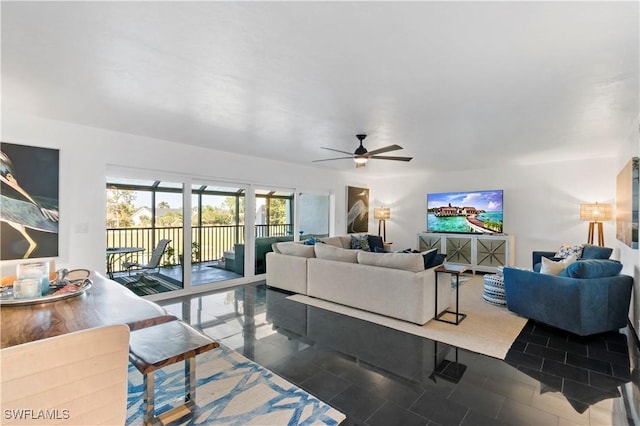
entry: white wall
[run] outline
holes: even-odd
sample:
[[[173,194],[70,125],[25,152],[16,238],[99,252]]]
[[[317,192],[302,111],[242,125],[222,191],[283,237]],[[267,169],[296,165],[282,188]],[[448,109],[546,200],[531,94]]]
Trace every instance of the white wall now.
[[[56,267],[85,268],[105,272],[105,219],[106,205],[105,178],[107,171],[112,176],[114,170],[136,170],[141,174],[165,178],[172,177],[179,179],[186,177],[247,183],[260,183],[260,186],[290,188],[303,192],[329,192],[335,195],[335,207],[338,212],[345,211],[345,185],[362,185],[362,181],[349,174],[243,156],[99,129],[81,126],[3,111],[2,141],[12,143],[50,148],[60,149],[60,256],[56,260]],[[0,261],[0,274],[13,275],[17,261]],[[337,233],[345,233],[345,215],[337,214],[335,218],[335,229]]]
[[[373,184],[375,199],[371,205],[385,204],[392,208],[392,219],[387,222],[387,239],[394,242],[394,248],[414,248],[417,244],[416,232],[426,230],[426,193],[433,192],[503,189],[504,193],[504,232],[515,236],[515,265],[522,267],[531,267],[531,251],[536,250],[556,250],[561,243],[574,243],[585,242],[587,238],[588,224],[579,220],[579,208],[581,203],[593,202],[614,203],[616,160],[612,158],[514,167],[499,167],[458,172],[437,172],[406,178],[387,179]],[[615,239],[615,230],[612,223],[604,223],[605,244],[612,245]]]

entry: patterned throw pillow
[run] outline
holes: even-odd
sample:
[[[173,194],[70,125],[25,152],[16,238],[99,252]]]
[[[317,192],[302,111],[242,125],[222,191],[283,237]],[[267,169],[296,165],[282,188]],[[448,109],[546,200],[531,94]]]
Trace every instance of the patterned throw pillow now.
[[[368,235],[362,235],[358,237],[351,236],[351,243],[350,245],[351,249],[360,249],[366,251],[370,251],[369,242],[367,236]]]
[[[560,248],[554,257],[564,259],[568,258],[570,256],[574,255],[579,259],[582,255],[584,244],[571,245],[567,244],[562,244]]]

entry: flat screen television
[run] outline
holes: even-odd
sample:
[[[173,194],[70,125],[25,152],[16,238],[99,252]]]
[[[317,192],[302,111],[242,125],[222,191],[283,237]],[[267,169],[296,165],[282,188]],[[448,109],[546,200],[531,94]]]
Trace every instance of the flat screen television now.
[[[451,192],[427,194],[427,231],[431,232],[454,233],[485,233],[490,234],[503,232],[503,190],[489,190],[485,191]]]

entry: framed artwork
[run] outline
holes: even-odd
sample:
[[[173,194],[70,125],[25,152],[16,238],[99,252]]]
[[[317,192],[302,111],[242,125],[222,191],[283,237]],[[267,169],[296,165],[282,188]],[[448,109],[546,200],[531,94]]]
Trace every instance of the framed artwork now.
[[[59,214],[58,210],[59,196],[59,150],[0,142],[0,149],[0,229],[0,260],[8,260],[34,258],[55,257],[59,255],[58,232]]]
[[[634,249],[638,249],[638,234],[639,210],[638,212],[640,178],[639,169],[639,157],[633,157],[625,166],[617,176],[616,189],[616,235],[617,239]]]
[[[357,233],[368,232],[369,193],[369,189],[349,186],[347,186],[347,233]]]

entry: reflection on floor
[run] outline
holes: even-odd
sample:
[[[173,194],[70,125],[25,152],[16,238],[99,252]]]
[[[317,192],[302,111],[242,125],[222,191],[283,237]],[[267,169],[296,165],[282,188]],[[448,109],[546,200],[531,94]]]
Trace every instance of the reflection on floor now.
[[[637,409],[640,405],[640,379],[638,346],[635,340],[620,333],[608,333],[588,338],[579,338],[549,327],[530,322],[515,342],[505,361],[492,358],[289,300],[286,293],[260,285],[248,285],[224,291],[161,302],[167,310],[220,341],[329,403],[347,415],[344,425],[524,425],[621,425],[638,423]]]

